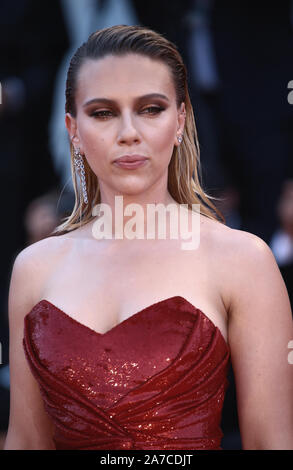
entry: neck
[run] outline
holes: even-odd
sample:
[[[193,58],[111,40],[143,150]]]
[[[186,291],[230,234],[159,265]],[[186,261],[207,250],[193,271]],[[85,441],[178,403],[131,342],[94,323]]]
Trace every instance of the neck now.
[[[101,204],[94,208],[93,215],[97,217],[94,223],[96,232],[95,236],[99,237],[99,234],[104,233],[106,238],[117,239],[135,239],[158,238],[158,233],[159,227],[163,224],[166,228],[166,236],[169,237],[170,231],[170,213],[167,209],[171,207],[173,211],[179,211],[179,204],[173,199],[168,191],[162,195],[155,197],[154,193],[148,197],[144,194],[140,195],[122,194],[124,195],[104,195],[101,199]]]

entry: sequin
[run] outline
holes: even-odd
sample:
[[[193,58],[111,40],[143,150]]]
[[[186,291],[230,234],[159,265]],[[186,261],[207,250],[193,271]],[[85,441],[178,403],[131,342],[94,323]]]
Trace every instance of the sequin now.
[[[220,331],[206,315],[182,297],[175,296],[156,303],[133,315],[104,334],[98,333],[75,320],[47,300],[42,300],[25,316],[23,346],[31,370],[39,385],[45,408],[54,424],[54,441],[56,449],[102,449],[106,450],[133,449],[153,450],[160,449],[176,450],[219,449],[223,435],[220,425],[223,402],[228,383],[227,374],[230,361],[230,349]]]

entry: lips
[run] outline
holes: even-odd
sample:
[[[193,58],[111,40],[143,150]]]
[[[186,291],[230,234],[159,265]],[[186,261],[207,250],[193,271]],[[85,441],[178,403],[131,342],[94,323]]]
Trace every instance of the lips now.
[[[149,158],[141,155],[125,155],[120,157],[116,159],[115,158],[115,162],[121,163],[123,162],[128,163],[139,162],[144,161],[148,159]]]

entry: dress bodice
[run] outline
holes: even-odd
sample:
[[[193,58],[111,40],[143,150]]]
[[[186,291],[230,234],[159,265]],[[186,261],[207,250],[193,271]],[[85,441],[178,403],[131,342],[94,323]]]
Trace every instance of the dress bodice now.
[[[31,370],[39,385],[45,409],[55,425],[54,442],[57,449],[191,449],[219,449],[223,435],[220,427],[223,402],[228,383],[227,376],[230,359],[230,349],[219,329],[205,314],[181,296],[174,296],[151,305],[131,316],[104,334],[98,333],[74,319],[44,298],[25,316],[23,346]]]

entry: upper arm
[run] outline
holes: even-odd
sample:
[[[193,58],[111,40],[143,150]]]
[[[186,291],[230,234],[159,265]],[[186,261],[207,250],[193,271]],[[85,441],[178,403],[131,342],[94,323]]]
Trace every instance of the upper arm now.
[[[10,409],[9,426],[4,449],[55,449],[52,439],[53,428],[52,424],[44,408],[43,402],[38,385],[32,374],[24,354],[23,345],[24,316],[34,307],[36,283],[34,277],[36,273],[33,250],[29,247],[20,252],[14,262],[10,281],[8,305],[9,321],[9,358],[10,380]]]
[[[233,251],[234,260],[230,278],[232,295],[228,331],[232,365],[235,378],[238,414],[243,449],[293,449],[293,365],[289,363],[288,357],[289,353],[288,344],[293,338],[293,330],[292,313],[287,290],[274,256],[268,245],[260,237],[244,232],[240,236],[239,244]]]

